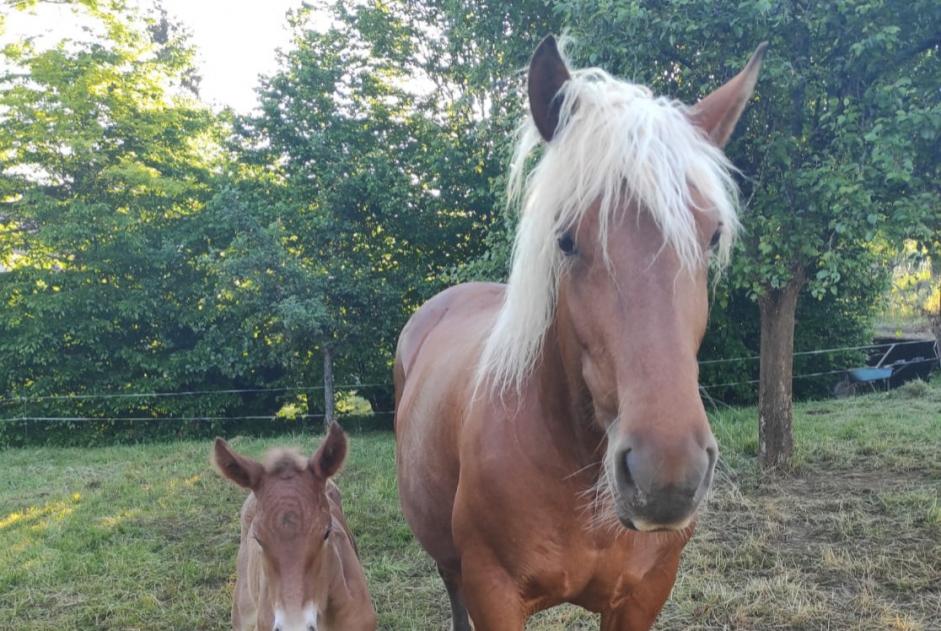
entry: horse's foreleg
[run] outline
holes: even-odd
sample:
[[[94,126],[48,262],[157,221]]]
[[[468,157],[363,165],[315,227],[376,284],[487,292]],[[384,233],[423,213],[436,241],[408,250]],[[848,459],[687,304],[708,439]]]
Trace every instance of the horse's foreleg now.
[[[648,631],[653,625],[660,610],[658,607],[653,611],[646,609],[638,609],[625,607],[617,610],[602,613],[600,630],[603,631]]]
[[[451,631],[472,631],[472,629],[458,578],[455,574],[438,566],[438,572],[444,582],[448,595],[451,607],[452,617]]]
[[[676,572],[676,561],[672,565],[665,563],[666,567],[664,571],[647,576],[643,582],[636,587],[632,593],[622,600],[617,608],[602,612],[601,625],[601,631],[648,631],[653,625],[662,608],[669,596],[673,586]]]
[[[469,559],[465,557],[462,561],[463,592],[465,604],[472,620],[474,631],[523,631],[527,615],[517,587],[507,574],[499,566],[481,560]]]

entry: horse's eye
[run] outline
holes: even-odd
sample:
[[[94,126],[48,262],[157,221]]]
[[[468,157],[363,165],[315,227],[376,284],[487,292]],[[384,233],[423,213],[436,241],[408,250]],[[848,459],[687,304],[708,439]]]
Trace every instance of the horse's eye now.
[[[558,242],[559,247],[565,256],[570,256],[577,253],[574,240],[570,232],[566,232],[561,236],[559,237]]]
[[[716,230],[711,239],[709,245],[710,248],[714,248],[718,245],[720,241],[722,236],[722,232],[721,228]]]
[[[329,526],[326,530],[326,531],[323,537],[324,540],[327,540],[332,530],[332,526]]]

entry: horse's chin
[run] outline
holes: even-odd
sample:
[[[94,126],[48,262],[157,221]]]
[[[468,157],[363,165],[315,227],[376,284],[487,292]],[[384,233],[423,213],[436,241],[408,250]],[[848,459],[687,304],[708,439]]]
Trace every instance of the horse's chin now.
[[[689,528],[694,521],[695,517],[695,513],[678,522],[670,524],[657,524],[635,516],[631,516],[619,515],[618,518],[622,526],[627,530],[637,532],[679,532],[684,531]]]

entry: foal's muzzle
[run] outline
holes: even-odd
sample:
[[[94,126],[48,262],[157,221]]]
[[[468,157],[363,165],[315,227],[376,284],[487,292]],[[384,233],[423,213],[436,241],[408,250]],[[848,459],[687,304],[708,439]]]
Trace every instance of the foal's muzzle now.
[[[652,445],[632,444],[627,440],[618,448],[611,463],[615,485],[615,507],[619,519],[626,527],[644,531],[653,530],[679,530],[689,525],[711,484],[718,451],[714,440],[710,435],[705,447],[692,440],[680,446],[672,445],[668,448],[658,448]]]

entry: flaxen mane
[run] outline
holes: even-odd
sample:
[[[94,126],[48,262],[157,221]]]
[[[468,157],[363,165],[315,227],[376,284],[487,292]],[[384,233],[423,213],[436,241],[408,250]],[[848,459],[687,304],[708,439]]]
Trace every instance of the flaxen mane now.
[[[694,202],[693,190],[724,226],[716,257],[720,265],[726,262],[737,225],[737,190],[732,177],[733,168],[725,156],[689,119],[687,107],[676,101],[654,96],[648,88],[616,79],[598,68],[574,71],[559,93],[563,100],[556,135],[545,146],[536,166],[527,174],[526,163],[542,140],[531,116],[522,124],[510,170],[508,196],[511,203],[522,201],[505,301],[484,349],[478,369],[478,384],[489,378],[498,392],[520,387],[541,349],[542,339],[553,317],[558,279],[564,260],[557,244],[558,236],[579,222],[586,211],[597,202],[600,245],[606,255],[608,229],[626,203],[634,202],[653,217],[664,236],[664,246],[673,248],[686,271],[704,264],[705,254],[700,244],[693,213],[703,209]]]

